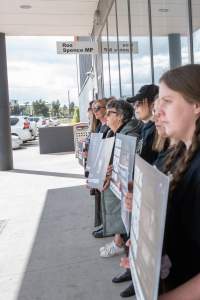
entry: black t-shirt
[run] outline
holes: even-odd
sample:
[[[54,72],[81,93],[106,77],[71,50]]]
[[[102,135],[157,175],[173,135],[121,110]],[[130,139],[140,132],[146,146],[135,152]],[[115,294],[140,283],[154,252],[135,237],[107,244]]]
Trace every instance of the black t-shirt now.
[[[158,153],[159,152],[154,151],[152,148],[155,136],[156,131],[155,124],[151,121],[147,122],[149,123],[144,124],[142,129],[141,136],[141,137],[138,144],[141,149],[140,156],[146,161],[151,164],[156,160]]]
[[[172,289],[184,283],[199,273],[200,273],[200,149],[191,161],[190,165],[182,179],[178,184],[168,204],[165,233],[164,250],[171,260],[172,266],[170,270],[170,274],[167,280],[168,284]]]
[[[106,124],[101,125],[101,123],[98,128],[97,126],[96,132],[99,133],[103,133],[102,139],[103,137],[103,139],[107,137],[106,136],[108,132],[110,129]]]

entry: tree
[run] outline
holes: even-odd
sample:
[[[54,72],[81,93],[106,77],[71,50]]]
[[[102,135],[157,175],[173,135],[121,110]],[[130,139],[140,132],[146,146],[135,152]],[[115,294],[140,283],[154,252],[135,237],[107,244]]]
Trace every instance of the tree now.
[[[39,115],[39,116],[41,115],[47,117],[49,116],[49,107],[46,105],[45,100],[44,102],[41,98],[40,100],[37,100],[32,103],[33,109],[33,111],[35,115]]]
[[[11,115],[20,115],[20,108],[19,104],[17,100],[14,100],[13,105],[11,104],[10,108],[11,106]]]
[[[79,109],[77,106],[74,110],[73,118],[72,121],[73,123],[77,123],[80,122],[80,114]]]
[[[68,114],[68,109],[66,105],[64,105],[64,106],[60,108],[60,113],[61,117],[66,118]]]
[[[57,101],[53,101],[52,104],[52,116],[54,116],[58,117],[60,113],[60,102],[58,99]]]
[[[69,107],[69,115],[73,115],[74,113],[74,106],[75,106],[74,102],[70,102]]]

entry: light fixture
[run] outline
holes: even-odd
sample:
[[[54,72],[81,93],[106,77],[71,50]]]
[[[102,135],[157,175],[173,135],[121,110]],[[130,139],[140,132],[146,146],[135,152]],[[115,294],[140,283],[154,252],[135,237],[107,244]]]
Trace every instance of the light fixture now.
[[[30,5],[20,5],[20,8],[23,9],[31,9],[33,7]]]
[[[160,12],[168,12],[170,10],[166,8],[161,8],[157,10]]]

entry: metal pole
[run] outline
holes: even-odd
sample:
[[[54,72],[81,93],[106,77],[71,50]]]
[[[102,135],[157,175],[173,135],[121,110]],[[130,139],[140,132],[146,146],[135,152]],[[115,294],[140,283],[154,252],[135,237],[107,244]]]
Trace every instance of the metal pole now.
[[[150,49],[151,65],[151,70],[152,82],[154,85],[155,80],[154,71],[154,61],[153,44],[153,40],[152,25],[152,21],[151,4],[151,0],[148,0],[148,13],[149,23],[149,27],[150,43]]]
[[[8,87],[7,70],[6,46],[5,41],[5,35],[4,33],[0,33],[0,86],[0,169],[1,171],[13,169],[13,158],[12,156],[11,137],[10,122],[9,103]]]

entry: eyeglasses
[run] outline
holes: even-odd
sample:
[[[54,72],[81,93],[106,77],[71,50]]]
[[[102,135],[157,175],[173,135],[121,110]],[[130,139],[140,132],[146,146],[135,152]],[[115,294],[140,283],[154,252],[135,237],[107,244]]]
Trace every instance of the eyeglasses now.
[[[101,110],[101,108],[107,108],[104,106],[95,106],[91,109],[95,112],[99,112],[97,111]]]
[[[106,114],[106,116],[110,116],[110,114],[117,114],[117,112],[115,111],[107,111]]]

